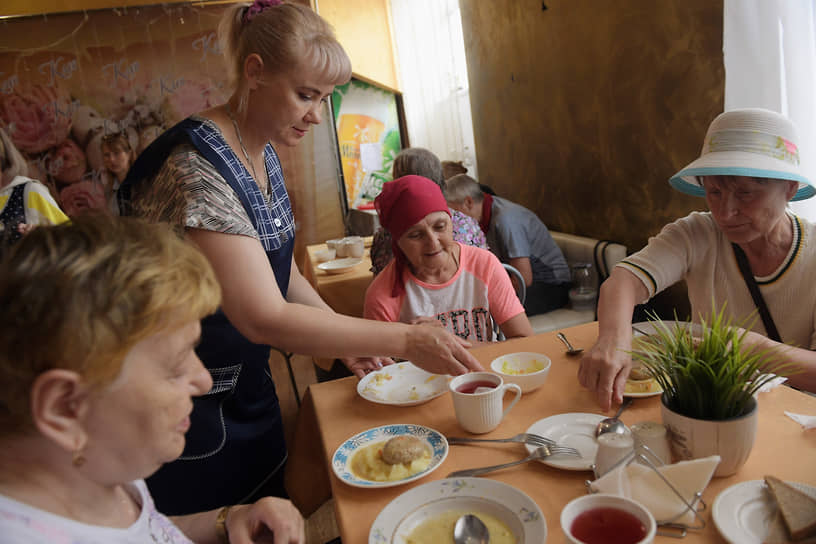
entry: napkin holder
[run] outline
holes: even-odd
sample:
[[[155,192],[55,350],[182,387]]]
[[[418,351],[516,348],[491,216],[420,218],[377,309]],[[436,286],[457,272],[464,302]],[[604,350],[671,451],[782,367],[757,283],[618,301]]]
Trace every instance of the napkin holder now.
[[[686,499],[673,483],[667,479],[663,473],[657,469],[664,464],[661,460],[647,445],[640,445],[610,468],[607,473],[622,468],[627,467],[634,462],[639,462],[649,469],[655,472],[660,479],[685,506],[686,508],[676,515],[670,518],[657,520],[658,530],[657,534],[677,538],[684,538],[689,530],[699,531],[705,528],[706,522],[700,513],[708,507],[702,497],[702,490],[695,492],[690,499]],[[694,521],[690,523],[682,523],[677,520],[685,516],[690,511]],[[594,481],[586,480],[585,485],[589,494],[597,492],[592,485]],[[593,463],[592,468],[596,480],[602,475],[597,474],[596,468]]]

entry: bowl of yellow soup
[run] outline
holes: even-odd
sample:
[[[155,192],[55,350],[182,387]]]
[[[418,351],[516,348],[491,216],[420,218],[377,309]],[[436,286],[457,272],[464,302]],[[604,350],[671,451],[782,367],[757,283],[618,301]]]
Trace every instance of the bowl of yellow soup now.
[[[486,525],[490,534],[490,544],[541,544],[547,541],[547,525],[543,512],[530,497],[518,489],[505,483],[487,478],[444,478],[415,486],[392,500],[378,515],[371,527],[368,542],[399,544],[453,544],[453,528],[457,519],[466,514],[475,515]]]
[[[493,360],[490,365],[491,371],[501,376],[505,382],[519,384],[523,394],[532,391],[544,385],[551,366],[551,361],[545,354],[530,352],[519,352],[503,355]]]
[[[436,430],[419,425],[409,424],[393,424],[374,428],[355,434],[338,447],[332,458],[332,468],[337,478],[349,485],[362,488],[389,487],[414,481],[425,476],[437,468],[446,458],[448,451],[448,443],[444,436]],[[389,446],[398,441],[396,450],[389,456]]]

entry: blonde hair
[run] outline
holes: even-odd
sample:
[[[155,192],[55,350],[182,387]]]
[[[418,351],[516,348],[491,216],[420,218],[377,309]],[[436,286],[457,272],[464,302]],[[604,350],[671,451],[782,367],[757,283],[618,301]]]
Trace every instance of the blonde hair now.
[[[35,378],[54,367],[76,371],[93,387],[103,387],[119,376],[124,358],[138,342],[160,331],[173,329],[212,313],[220,302],[220,288],[210,264],[197,248],[184,240],[167,224],[152,224],[133,217],[114,218],[104,214],[84,214],[71,222],[57,226],[36,228],[13,246],[0,263],[0,380],[0,435],[31,430],[30,393]]]
[[[28,164],[22,155],[13,143],[6,131],[0,126],[0,188],[11,182],[17,176],[28,176]]]
[[[392,167],[392,173],[394,180],[407,175],[418,175],[434,181],[441,189],[445,190],[445,183],[443,175],[442,165],[438,157],[432,152],[424,148],[415,147],[401,150],[395,158]]]
[[[264,70],[268,72],[288,72],[304,65],[319,71],[333,85],[345,84],[351,77],[351,61],[336,38],[331,26],[322,18],[306,6],[284,3],[276,6],[268,7],[248,20],[244,19],[250,4],[238,4],[226,9],[218,29],[222,49],[228,64],[228,76],[231,87],[241,95],[238,108],[242,113],[246,106],[247,91],[243,87],[243,66],[248,56],[254,53],[259,55],[264,63]]]

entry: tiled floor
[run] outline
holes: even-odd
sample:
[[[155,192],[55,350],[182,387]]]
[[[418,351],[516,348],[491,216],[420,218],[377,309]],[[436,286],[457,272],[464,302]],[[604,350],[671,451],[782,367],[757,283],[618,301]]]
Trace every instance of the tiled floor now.
[[[276,386],[282,413],[287,441],[291,442],[291,437],[297,417],[298,409],[285,359],[280,353],[273,350],[270,360],[270,371]],[[307,519],[306,528],[307,544],[323,544],[339,536],[339,532],[334,516],[333,501],[328,501]],[[316,382],[312,357],[294,355],[291,360],[297,386],[301,398],[309,385]]]

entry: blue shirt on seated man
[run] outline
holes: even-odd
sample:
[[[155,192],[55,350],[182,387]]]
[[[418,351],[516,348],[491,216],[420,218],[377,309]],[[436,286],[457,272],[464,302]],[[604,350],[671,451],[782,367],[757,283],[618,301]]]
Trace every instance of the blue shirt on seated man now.
[[[500,197],[484,193],[476,180],[464,173],[448,178],[445,195],[450,207],[476,219],[485,233],[490,248],[502,262],[512,265],[521,272],[526,284],[526,294],[525,309],[528,316],[541,314],[567,305],[570,283],[570,273],[568,265],[560,249],[552,238],[547,228],[534,212],[520,205]]]

